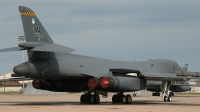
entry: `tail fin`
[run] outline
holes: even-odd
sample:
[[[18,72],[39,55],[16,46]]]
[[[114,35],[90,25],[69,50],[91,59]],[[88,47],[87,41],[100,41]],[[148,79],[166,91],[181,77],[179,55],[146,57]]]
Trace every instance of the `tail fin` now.
[[[36,15],[30,8],[22,6],[19,6],[19,11],[21,15],[24,31],[26,39],[26,42],[40,42],[53,43],[52,39],[50,37],[43,26],[40,22]]]
[[[188,67],[188,64],[186,64],[183,66],[183,70],[186,71],[187,71]]]

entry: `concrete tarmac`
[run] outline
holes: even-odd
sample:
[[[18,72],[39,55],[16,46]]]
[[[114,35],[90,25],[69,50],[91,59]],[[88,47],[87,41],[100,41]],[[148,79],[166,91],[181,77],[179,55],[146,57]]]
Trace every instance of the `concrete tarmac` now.
[[[89,112],[114,112],[118,111],[125,112],[175,112],[199,112],[200,110],[200,95],[177,95],[173,97],[172,102],[163,102],[163,99],[160,98],[155,96],[147,95],[141,95],[137,97],[133,97],[133,103],[131,104],[113,104],[111,103],[112,93],[111,95],[110,93],[108,98],[102,98],[101,96],[101,103],[97,105],[92,104],[80,104],[79,100],[80,98],[81,93],[75,93],[77,94],[55,95],[1,95],[0,93],[0,112]]]

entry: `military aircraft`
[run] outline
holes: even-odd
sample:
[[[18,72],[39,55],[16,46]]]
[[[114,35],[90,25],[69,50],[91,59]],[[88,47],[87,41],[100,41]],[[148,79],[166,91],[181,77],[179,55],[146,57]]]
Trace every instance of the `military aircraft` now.
[[[28,57],[28,61],[18,65],[13,68],[14,73],[18,75],[18,76],[22,76],[33,80],[32,84],[34,88],[38,89],[45,90],[60,92],[80,92],[84,91],[85,93],[81,95],[80,100],[81,103],[85,102],[88,103],[96,104],[100,103],[100,99],[99,95],[107,96],[107,92],[118,92],[112,96],[112,103],[119,102],[124,104],[128,104],[132,103],[132,99],[131,95],[124,95],[124,92],[129,92],[142,90],[146,88],[146,84],[147,80],[158,81],[162,81],[161,91],[165,93],[165,95],[163,98],[164,101],[172,101],[172,98],[168,91],[169,91],[170,86],[174,85],[173,81],[185,81],[186,79],[195,78],[193,77],[188,77],[180,75],[178,77],[176,71],[184,71],[175,61],[166,59],[157,59],[137,62],[133,62],[117,61],[92,57],[84,56],[72,53],[74,49],[70,47],[67,47],[54,43],[34,12],[30,8],[22,6],[19,6],[19,10],[21,17],[25,34],[26,42],[18,44],[18,47],[7,48],[5,49],[1,49],[0,52],[27,50]],[[199,76],[198,72],[195,76]]]
[[[170,91],[169,95],[170,94],[172,96],[174,96],[174,92],[183,92],[190,91],[191,89],[190,85],[191,86],[198,86],[197,84],[193,85],[190,84],[186,81],[177,81],[173,83],[176,83],[176,85],[171,85],[169,89]],[[160,96],[160,92],[162,92],[160,88],[160,87],[162,84],[162,82],[160,81],[147,81],[146,86],[146,90],[149,91],[153,92],[152,95],[153,96]],[[183,67],[183,71],[187,71],[188,67],[188,64],[185,64]],[[136,94],[133,94],[133,96],[136,96]]]
[[[168,93],[172,96],[174,96],[174,92],[183,92],[190,91],[191,89],[190,85],[191,86],[197,86],[199,85],[195,84],[192,85],[185,81],[178,81],[174,82],[177,83],[172,85],[169,87],[170,93]],[[162,95],[159,93],[164,91],[161,90],[162,82],[160,81],[147,81],[146,88],[147,92],[148,91],[154,92],[152,94],[152,96],[158,96]],[[135,95],[134,93],[133,96]]]

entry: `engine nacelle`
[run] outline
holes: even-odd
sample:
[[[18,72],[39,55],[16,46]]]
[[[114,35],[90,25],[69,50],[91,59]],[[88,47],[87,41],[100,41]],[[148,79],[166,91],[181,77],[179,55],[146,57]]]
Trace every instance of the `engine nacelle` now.
[[[61,92],[76,92],[87,91],[88,89],[87,82],[85,81],[78,81],[80,82],[75,81],[61,80],[46,80],[38,79],[34,79],[32,83],[33,87],[36,89],[46,90],[50,91]]]
[[[142,79],[140,79],[137,77],[117,77],[113,76],[115,77],[102,77],[100,80],[100,84],[101,88],[99,89],[105,90],[111,92],[127,92],[136,91],[140,90],[145,89],[146,85],[146,80]]]

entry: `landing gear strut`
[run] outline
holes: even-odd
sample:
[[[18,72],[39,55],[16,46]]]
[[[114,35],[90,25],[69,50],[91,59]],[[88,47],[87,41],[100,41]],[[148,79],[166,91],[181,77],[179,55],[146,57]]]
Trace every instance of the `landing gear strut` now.
[[[112,99],[112,103],[118,103],[127,104],[131,104],[132,102],[132,98],[130,94],[129,96],[129,94],[125,96],[124,94],[120,92],[121,93],[116,93],[118,94],[113,95]]]
[[[164,96],[163,98],[164,102],[171,102],[172,100],[172,96],[171,91],[169,94],[169,89],[171,85],[171,81],[163,81],[161,87],[161,91]]]

